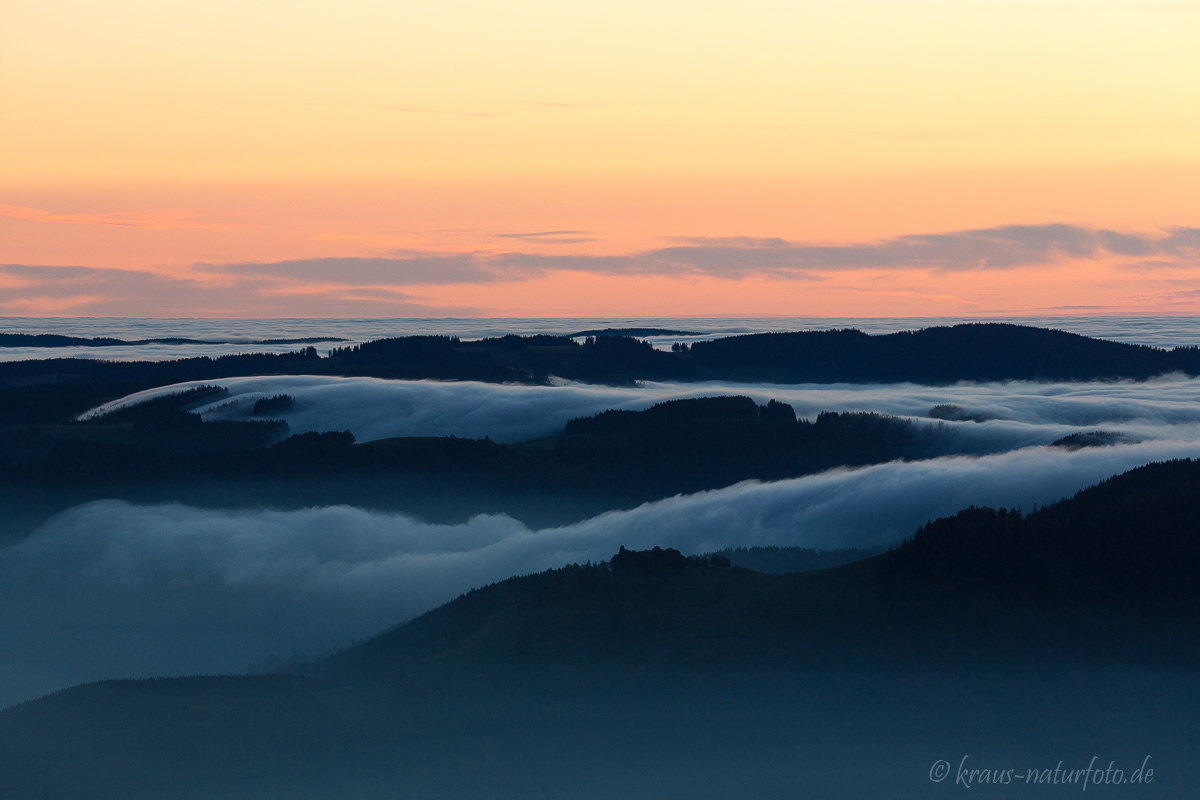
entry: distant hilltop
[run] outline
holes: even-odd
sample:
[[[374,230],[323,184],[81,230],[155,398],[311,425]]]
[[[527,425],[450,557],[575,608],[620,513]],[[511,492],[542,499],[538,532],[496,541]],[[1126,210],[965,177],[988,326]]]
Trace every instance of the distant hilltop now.
[[[81,358],[28,360],[0,364],[0,413],[13,424],[57,421],[134,392],[175,383],[261,375],[314,375],[546,384],[555,379],[628,386],[638,381],[720,381],[730,383],[877,383],[908,382],[931,385],[968,381],[1047,380],[1053,381],[1144,380],[1170,373],[1200,375],[1200,349],[1194,346],[1167,349],[1096,339],[1063,331],[1002,323],[974,323],[881,335],[851,329],[739,335],[657,349],[644,340],[621,334],[589,336],[582,342],[564,335],[513,335],[469,341],[450,336],[404,336],[333,348],[323,357],[312,344],[290,353],[254,353],[150,362],[115,362]]]

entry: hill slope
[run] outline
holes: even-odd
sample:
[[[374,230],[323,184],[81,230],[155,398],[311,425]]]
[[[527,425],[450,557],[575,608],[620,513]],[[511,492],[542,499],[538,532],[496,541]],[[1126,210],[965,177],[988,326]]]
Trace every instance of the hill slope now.
[[[87,685],[0,712],[0,793],[7,797],[393,796],[416,797],[725,797],[756,796],[931,797],[930,767],[938,760],[991,769],[1085,768],[1093,755],[1130,773],[1150,755],[1155,791],[1180,797],[1200,774],[1194,764],[1200,647],[1197,523],[1200,518],[1200,462],[1180,461],[1139,468],[1030,515],[973,508],[923,527],[902,547],[862,561],[809,574],[767,575],[669,551],[618,554],[609,564],[568,567],[480,588],[428,614],[300,670],[301,678],[199,678]],[[1005,787],[1005,796],[1046,796],[1047,786],[1023,785],[1024,775]],[[1145,796],[1146,786],[1107,786],[1105,796]]]

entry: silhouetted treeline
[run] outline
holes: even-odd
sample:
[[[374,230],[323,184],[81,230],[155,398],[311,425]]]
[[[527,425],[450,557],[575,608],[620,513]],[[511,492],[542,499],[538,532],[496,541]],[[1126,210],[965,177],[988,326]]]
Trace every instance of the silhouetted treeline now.
[[[571,420],[554,445],[554,459],[565,466],[586,466],[612,486],[631,488],[643,485],[657,486],[665,495],[751,479],[772,480],[820,471],[837,466],[855,466],[901,459],[923,458],[940,452],[942,437],[939,427],[871,413],[821,413],[812,421],[798,420],[791,406],[773,400],[761,407],[748,397],[713,397],[668,401],[639,412],[612,409],[592,417]]]
[[[496,364],[484,353],[469,352],[457,337],[443,336],[410,336],[370,341],[357,346],[331,349],[328,361],[344,374],[368,374],[383,377],[491,380],[495,381],[527,379],[527,375]]]
[[[975,323],[872,336],[857,330],[841,330],[754,334],[697,342],[689,350],[696,367],[733,379],[789,382],[878,381],[952,382],[961,380],[980,381],[1022,379],[1039,380],[1143,379],[1177,370],[1192,375],[1200,374],[1200,348],[1188,347],[1171,350],[1095,339],[1067,332],[1003,323]]]
[[[798,420],[790,406],[773,400],[760,407],[747,397],[714,397],[668,401],[641,412],[621,411],[572,420],[561,434],[534,442],[509,445],[455,437],[405,437],[356,444],[349,433],[307,433],[287,438],[287,424],[280,420],[206,421],[189,409],[221,399],[224,389],[203,386],[123,408],[88,422],[11,428],[0,431],[0,479],[81,502],[80,493],[102,496],[167,498],[160,494],[227,484],[261,487],[255,502],[297,502],[292,486],[298,480],[321,483],[322,502],[393,506],[394,489],[379,500],[388,482],[435,481],[447,497],[468,485],[481,492],[475,512],[511,510],[512,497],[575,498],[593,513],[685,493],[719,488],[748,479],[771,480],[808,474],[830,468],[936,456],[955,450],[943,426],[866,413],[821,413],[814,421]]]
[[[89,419],[89,423],[94,425],[101,424],[107,425],[127,423],[148,423],[162,420],[167,423],[178,418],[178,414],[186,414],[191,409],[214,401],[229,395],[224,387],[212,385],[203,385],[143,400],[116,408],[100,416]]]
[[[633,551],[621,546],[619,550],[609,561],[610,568],[615,571],[651,574],[682,573],[686,568],[711,569],[726,569],[732,566],[729,559],[721,555],[686,556],[676,549],[655,546],[651,550]]]
[[[641,378],[689,377],[689,366],[639,340],[620,337],[603,337],[580,344],[566,337],[540,335],[527,337],[511,336],[467,342],[449,336],[415,336],[379,340],[351,347],[334,348],[328,357],[322,358],[312,346],[287,354],[257,353],[150,362],[117,362],[88,359],[47,359],[0,363],[0,424],[7,425],[65,421],[103,403],[143,390],[181,382],[259,375],[329,375],[413,379],[467,380],[543,384],[551,374],[575,379],[626,384]]]
[[[970,508],[926,525],[887,557],[897,576],[912,575],[925,587],[950,586],[1007,601],[1049,597],[1064,603],[1092,602],[1151,603],[1174,613],[1195,614],[1200,588],[1196,576],[1200,570],[1200,461],[1178,460],[1144,466],[1107,480],[1072,497],[1028,514],[1006,509]]]
[[[278,394],[268,397],[260,398],[255,401],[252,411],[253,415],[266,415],[279,414],[292,409],[295,405],[295,397],[285,394]]]
[[[156,362],[129,362],[88,359],[50,359],[0,363],[0,424],[9,425],[67,421],[103,403],[140,391],[181,382],[210,380],[247,375],[273,375],[318,373],[323,362],[312,346],[300,351],[282,354],[249,354],[202,357]]]
[[[569,334],[570,338],[606,336],[646,337],[653,336],[698,336],[703,334],[695,332],[671,329],[640,327],[622,327],[616,328],[611,327],[602,329],[589,329]]]
[[[44,435],[43,457],[8,455],[8,465],[26,480],[58,481],[91,473],[94,480],[116,482],[143,476],[238,477],[291,474],[298,471],[336,476],[380,471],[488,475],[503,485],[541,485],[553,476],[552,485],[587,485],[624,497],[644,499],[722,486],[750,478],[769,479],[803,474],[825,468],[937,454],[937,428],[871,413],[821,414],[815,421],[772,422],[746,397],[753,415],[745,420],[693,417],[693,400],[676,401],[643,413],[655,417],[647,423],[637,413],[619,430],[562,433],[546,448],[453,437],[405,437],[354,445],[350,434],[302,434],[262,449],[286,433],[286,423],[271,421],[202,421],[198,414],[177,408],[178,395],[119,411],[98,421],[58,427]],[[235,460],[223,454],[224,450],[241,451]],[[663,412],[680,410],[678,420]]]
[[[96,478],[118,481],[148,474],[142,464],[155,464],[166,453],[193,453],[207,451],[223,462],[233,452],[263,448],[288,435],[288,424],[283,420],[206,421],[190,409],[218,400],[228,393],[223,387],[205,385],[124,406],[87,421],[47,425],[29,425],[0,428],[0,464],[15,471],[19,478],[48,480],[60,484],[68,482],[68,476]],[[60,477],[54,478],[54,471],[65,469]]]
[[[955,421],[985,422],[996,418],[993,414],[982,412],[970,412],[954,404],[939,404],[932,407],[927,413],[930,418]]]
[[[751,398],[743,396],[716,396],[660,402],[643,411],[611,409],[592,416],[572,419],[567,422],[564,432],[568,434],[599,433],[603,434],[640,433],[664,425],[692,425],[705,422],[725,423],[735,421],[755,421],[766,416],[766,407],[760,409]],[[791,406],[770,400],[771,409],[780,409],[779,418],[786,422],[795,422],[796,416]]]
[[[1134,442],[1136,440],[1127,435],[1120,432],[1101,430],[1070,433],[1051,442],[1051,446],[1074,450],[1089,447],[1109,446]]]

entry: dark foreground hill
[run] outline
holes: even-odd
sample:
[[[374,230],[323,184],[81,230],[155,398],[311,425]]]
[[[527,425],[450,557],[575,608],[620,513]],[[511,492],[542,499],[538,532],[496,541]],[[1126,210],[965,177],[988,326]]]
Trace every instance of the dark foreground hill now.
[[[1200,462],[1181,461],[1137,469],[1031,515],[974,508],[924,527],[907,544],[876,557],[815,573],[766,575],[673,551],[621,552],[606,564],[569,567],[483,587],[402,626],[287,675],[108,682],[82,686],[0,712],[0,796],[17,798],[384,797],[837,797],[926,798],[971,791],[988,796],[1047,797],[1083,790],[1109,797],[1186,797],[1198,779],[1200,643],[1198,633]]]

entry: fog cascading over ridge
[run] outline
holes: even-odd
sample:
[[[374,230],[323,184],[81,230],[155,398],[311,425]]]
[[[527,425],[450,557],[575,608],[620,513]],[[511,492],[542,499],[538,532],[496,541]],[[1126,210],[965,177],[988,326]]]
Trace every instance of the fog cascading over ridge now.
[[[666,400],[713,395],[748,395],[761,405],[772,398],[792,404],[799,416],[811,419],[822,411],[868,411],[914,418],[927,418],[936,405],[953,405],[984,422],[947,421],[960,451],[982,454],[1049,442],[1075,431],[1096,427],[1116,428],[1135,439],[1194,438],[1200,427],[1200,380],[1171,376],[1143,382],[1017,382],[928,386],[913,384],[814,384],[644,383],[632,388],[570,384],[551,386],[521,386],[468,382],[411,381],[304,376],[236,378],[210,382],[227,388],[230,394],[196,409],[207,419],[247,419],[257,399],[283,393],[296,397],[296,405],[281,415],[293,433],[329,430],[350,430],[360,442],[398,436],[457,436],[513,443],[556,433],[572,417],[592,415],[611,408],[642,409]],[[94,409],[91,415],[206,383],[191,382],[141,392]]]
[[[479,516],[462,525],[431,525],[401,514],[374,513],[343,506],[284,512],[264,510],[206,510],[176,505],[138,506],[120,501],[98,501],[57,515],[23,541],[0,551],[0,601],[22,612],[0,619],[0,647],[8,661],[0,696],[3,705],[83,681],[108,677],[236,671],[269,655],[338,647],[430,608],[470,588],[517,574],[608,557],[622,545],[638,549],[658,545],[694,552],[746,545],[856,546],[891,541],[910,535],[923,522],[970,505],[1023,506],[1048,503],[1107,477],[1149,461],[1200,455],[1196,441],[1160,441],[1076,450],[1039,447],[979,458],[959,457],[892,463],[771,483],[752,482],[609,513],[572,525],[535,531],[506,516]]]

